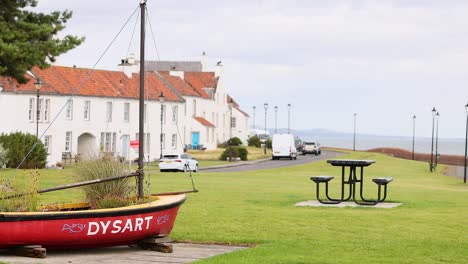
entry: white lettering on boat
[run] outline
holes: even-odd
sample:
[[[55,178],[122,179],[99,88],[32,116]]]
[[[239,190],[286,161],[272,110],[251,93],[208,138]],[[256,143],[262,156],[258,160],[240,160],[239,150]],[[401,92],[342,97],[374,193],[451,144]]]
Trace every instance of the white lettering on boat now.
[[[123,233],[128,232],[143,231],[143,229],[148,230],[150,227],[151,221],[153,218],[153,216],[147,216],[143,218],[141,217],[134,218],[130,218],[125,220],[102,221],[96,222],[93,221],[88,223],[88,230],[87,235],[89,236],[101,234],[103,235],[107,233],[108,231],[112,234]],[[146,222],[146,225],[143,224]]]
[[[113,234],[119,233],[121,230],[121,226],[120,226],[122,222],[121,220],[115,220],[113,223],[113,230],[110,232]]]

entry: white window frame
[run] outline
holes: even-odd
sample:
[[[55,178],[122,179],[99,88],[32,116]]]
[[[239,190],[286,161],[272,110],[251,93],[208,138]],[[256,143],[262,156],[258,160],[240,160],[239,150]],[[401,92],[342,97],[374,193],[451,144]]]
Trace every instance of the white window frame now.
[[[166,105],[163,104],[161,107],[162,107],[162,123],[165,124],[166,124],[166,107],[167,109]]]
[[[162,133],[161,135],[161,139],[160,139],[162,147],[161,145],[162,150],[163,149],[165,149],[165,141],[166,143],[165,137],[165,133]]]
[[[236,117],[232,117],[231,120],[230,124],[231,128],[236,128],[236,124],[237,122]]]
[[[172,134],[172,138],[171,143],[172,149],[176,149],[177,147],[177,134]]]
[[[111,101],[107,101],[106,104],[106,122],[112,122],[112,116],[113,106],[113,102]]]
[[[33,122],[35,119],[35,110],[34,112],[35,108],[35,98],[30,98],[29,101],[29,107],[28,118],[30,122]]]
[[[45,122],[49,122],[50,120],[50,99],[45,99],[44,110],[43,117],[43,121]]]
[[[102,152],[107,153],[111,153],[109,154],[115,155],[116,152],[117,134],[116,132],[101,132],[101,144],[100,142]]]
[[[50,135],[45,135],[44,138],[44,144],[47,154],[50,154],[51,152],[52,140],[52,136]]]
[[[43,107],[44,99],[42,98],[41,97],[38,101],[39,103],[37,107],[38,107],[38,110],[39,114],[37,117],[37,111],[36,114],[36,118],[38,118],[38,121],[41,122],[42,122],[43,118],[42,117],[43,111]]]
[[[72,131],[68,131],[66,132],[65,141],[65,152],[71,152],[72,150]]]
[[[125,102],[124,105],[124,122],[130,122],[130,104],[129,102]]]
[[[66,119],[68,120],[72,120],[73,118],[73,100],[69,99],[67,102],[66,111]]]
[[[172,107],[172,123],[175,123],[173,124],[177,123],[178,119],[178,106],[176,105]]]
[[[83,116],[85,121],[90,121],[90,116],[91,101],[89,100],[85,100],[84,103],[84,111]]]

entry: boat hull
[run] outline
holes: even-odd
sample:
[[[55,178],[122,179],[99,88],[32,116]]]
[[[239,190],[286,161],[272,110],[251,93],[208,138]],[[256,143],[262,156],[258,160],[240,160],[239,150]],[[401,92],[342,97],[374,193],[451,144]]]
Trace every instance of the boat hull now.
[[[145,238],[167,236],[171,232],[180,206],[186,200],[186,194],[169,196],[161,196],[159,200],[143,204],[119,208],[94,210],[87,210],[58,212],[0,213],[0,248],[5,248],[23,245],[40,245],[46,248],[59,249],[87,248],[133,244]]]

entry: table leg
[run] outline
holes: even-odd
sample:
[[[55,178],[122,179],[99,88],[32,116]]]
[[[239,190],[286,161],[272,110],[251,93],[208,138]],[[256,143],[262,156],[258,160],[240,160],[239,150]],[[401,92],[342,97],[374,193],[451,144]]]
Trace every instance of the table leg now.
[[[345,166],[342,166],[342,179],[341,184],[342,182],[341,191],[341,201],[347,201],[351,199],[352,191],[352,187],[349,183],[350,181],[352,170],[350,170],[350,175],[348,179],[348,182],[345,181]],[[349,184],[349,189],[348,195],[347,198],[344,197],[345,193],[345,184]]]
[[[317,181],[316,186],[316,195],[317,201],[318,201],[323,204],[337,204],[341,202],[341,200],[335,199],[333,199],[329,198],[328,191],[328,182],[325,183],[326,189],[326,194],[327,198],[331,201],[328,201],[320,199],[319,190],[319,184]]]
[[[363,176],[364,172],[363,174],[364,167],[361,167],[360,174],[360,179],[358,179],[355,181],[360,183],[360,197],[363,202],[357,202],[353,195],[354,200],[357,204],[364,205],[374,205],[378,203],[380,199],[376,200],[372,200],[366,199],[363,197],[363,183],[364,185]],[[380,198],[380,188],[379,190],[379,196]]]

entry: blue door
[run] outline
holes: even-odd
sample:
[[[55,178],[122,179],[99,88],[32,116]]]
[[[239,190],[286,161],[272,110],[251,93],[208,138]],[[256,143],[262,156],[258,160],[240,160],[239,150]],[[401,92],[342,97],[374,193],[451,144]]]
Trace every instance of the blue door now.
[[[127,159],[128,161],[129,157],[129,141],[130,139],[129,135],[123,135],[122,138],[122,151],[121,155]]]
[[[199,147],[199,132],[192,132],[192,149],[198,149]]]

